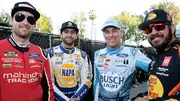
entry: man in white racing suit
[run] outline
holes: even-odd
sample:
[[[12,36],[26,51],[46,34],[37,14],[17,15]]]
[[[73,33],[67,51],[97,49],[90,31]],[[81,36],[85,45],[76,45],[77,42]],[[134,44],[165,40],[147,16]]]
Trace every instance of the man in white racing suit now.
[[[148,58],[137,48],[128,47],[121,45],[122,35],[122,33],[120,29],[120,25],[118,21],[114,19],[108,19],[104,24],[102,30],[105,39],[107,44],[107,48],[101,49],[95,52],[94,61],[94,81],[93,85],[94,97],[94,101],[130,101],[130,90],[133,77],[136,67],[139,67],[145,71],[148,71],[148,67],[151,60]]]
[[[61,29],[61,33],[62,43],[58,46],[51,48],[48,52],[49,54],[50,64],[52,72],[53,81],[54,85],[53,84],[54,89],[55,101],[82,101],[84,96],[90,87],[91,86],[92,72],[92,68],[90,60],[87,54],[83,51],[75,47],[74,48],[74,43],[78,36],[78,31],[79,31],[76,24],[70,21],[66,21],[68,22],[63,23]]]

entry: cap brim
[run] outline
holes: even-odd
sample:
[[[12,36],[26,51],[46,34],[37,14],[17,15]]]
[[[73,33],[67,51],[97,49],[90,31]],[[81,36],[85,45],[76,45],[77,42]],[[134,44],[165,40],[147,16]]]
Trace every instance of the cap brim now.
[[[141,30],[142,30],[148,26],[149,24],[161,22],[166,22],[164,20],[154,19],[156,20],[152,20],[146,21],[142,23],[137,27]]]
[[[79,29],[72,27],[64,27],[66,28],[62,28],[61,31],[61,33],[64,29],[71,28],[75,30],[76,30],[77,34],[79,31]]]
[[[100,30],[103,31],[108,27],[114,27],[120,29],[120,27],[119,26],[111,25],[107,25],[105,26]]]
[[[25,11],[29,12],[34,15],[34,17],[37,19],[35,20],[39,19],[40,15],[41,14],[37,11],[33,9],[25,7],[17,7],[19,8],[14,8],[11,13],[12,18],[16,12],[21,11]]]

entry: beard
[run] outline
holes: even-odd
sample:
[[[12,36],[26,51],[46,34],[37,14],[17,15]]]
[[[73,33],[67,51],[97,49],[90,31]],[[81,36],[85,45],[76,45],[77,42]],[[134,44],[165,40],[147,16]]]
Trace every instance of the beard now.
[[[171,42],[172,38],[172,32],[170,26],[168,32],[168,37],[164,39],[167,41],[165,43],[164,41],[161,45],[157,45],[157,46],[153,44],[152,43],[149,38],[148,40],[149,42],[154,48],[159,49],[163,49]],[[163,36],[157,35],[153,36],[156,37],[161,37]]]
[[[63,42],[68,45],[73,45],[75,41],[76,40],[68,41],[64,39],[62,39]]]

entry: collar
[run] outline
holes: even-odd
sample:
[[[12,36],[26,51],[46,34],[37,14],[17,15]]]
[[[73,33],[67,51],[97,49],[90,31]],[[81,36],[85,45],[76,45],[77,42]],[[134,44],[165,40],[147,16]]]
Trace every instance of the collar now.
[[[159,49],[157,49],[157,53],[160,54],[171,49],[173,49],[171,48],[177,45],[180,45],[180,41],[178,40],[176,40],[172,42],[163,48]]]
[[[74,53],[75,49],[76,48],[70,49],[65,49],[62,45],[61,43],[59,46],[61,50],[65,53],[70,54]]]
[[[120,47],[116,49],[112,49],[114,50],[107,48],[106,49],[107,54],[111,55],[116,54],[123,50],[124,46],[122,45],[120,45]]]
[[[30,43],[25,46],[27,47],[20,47],[15,41],[12,36],[12,34],[8,39],[8,40],[13,47],[22,52],[27,52],[29,50],[30,44]]]

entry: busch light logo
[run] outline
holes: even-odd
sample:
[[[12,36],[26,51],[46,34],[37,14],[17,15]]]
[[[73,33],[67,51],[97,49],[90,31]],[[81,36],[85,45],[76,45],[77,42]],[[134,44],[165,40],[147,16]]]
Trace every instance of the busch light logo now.
[[[116,55],[119,57],[128,57],[128,54],[121,53]]]
[[[102,85],[106,90],[110,91],[114,91],[118,90],[121,86],[122,85],[124,84],[124,77],[121,77],[117,75],[100,75],[100,80],[102,84]]]
[[[29,56],[35,58],[40,57],[40,54],[34,53],[33,52],[29,54]]]

